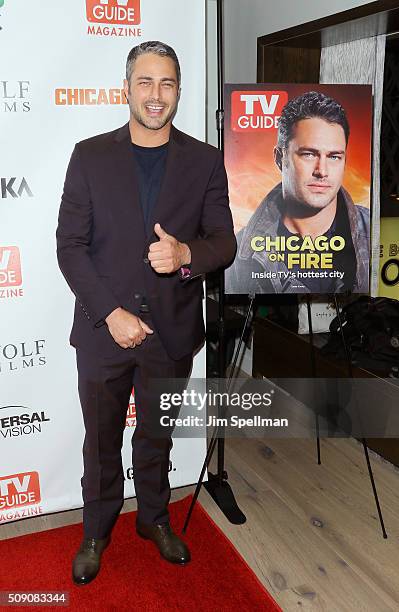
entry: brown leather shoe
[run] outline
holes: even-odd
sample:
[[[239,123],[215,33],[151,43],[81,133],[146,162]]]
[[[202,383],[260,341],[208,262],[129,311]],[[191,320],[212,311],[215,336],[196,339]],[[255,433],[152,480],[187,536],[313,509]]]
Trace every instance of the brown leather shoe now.
[[[191,559],[190,551],[187,546],[172,530],[169,524],[159,524],[149,525],[136,522],[136,531],[139,536],[143,538],[152,540],[158,548],[162,557],[171,563],[184,564],[188,563]]]
[[[101,555],[110,542],[110,535],[104,539],[87,538],[83,540],[79,549],[73,561],[73,569],[72,573],[74,584],[81,585],[87,584],[90,582],[97,576],[100,566]]]

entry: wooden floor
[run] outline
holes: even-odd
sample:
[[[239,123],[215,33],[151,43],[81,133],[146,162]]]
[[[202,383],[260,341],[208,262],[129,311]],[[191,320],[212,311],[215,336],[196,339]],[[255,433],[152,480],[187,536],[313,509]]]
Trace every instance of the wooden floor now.
[[[268,440],[236,439],[226,441],[226,466],[230,481],[240,506],[247,517],[247,522],[240,526],[230,525],[204,489],[200,495],[201,503],[234,544],[284,611],[369,612],[399,611],[399,471],[376,456],[371,457],[388,536],[383,540],[368,476],[362,446],[354,440],[322,440],[322,465],[316,465],[315,441],[278,439]],[[5,538],[81,521],[81,510],[30,519],[2,526],[0,538]],[[180,499],[192,491],[194,487],[185,487],[172,492],[172,500]],[[124,511],[135,509],[135,500],[125,502]]]

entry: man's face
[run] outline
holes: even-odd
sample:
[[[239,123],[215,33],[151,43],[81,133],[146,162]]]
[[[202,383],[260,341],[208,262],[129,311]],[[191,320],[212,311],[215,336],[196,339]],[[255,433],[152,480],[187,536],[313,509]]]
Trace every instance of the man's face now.
[[[324,208],[336,200],[337,193],[342,184],[344,174],[346,157],[346,143],[344,130],[339,124],[327,122],[320,118],[302,119],[294,125],[292,136],[286,151],[275,150],[275,159],[282,172],[282,180],[283,196],[285,200],[290,200],[315,210]]]
[[[153,53],[148,53],[138,57],[135,63],[129,85],[125,78],[124,85],[125,94],[128,99],[131,115],[141,125],[150,130],[158,130],[162,128],[172,120],[177,108],[179,94],[175,64],[171,58],[163,57]]]

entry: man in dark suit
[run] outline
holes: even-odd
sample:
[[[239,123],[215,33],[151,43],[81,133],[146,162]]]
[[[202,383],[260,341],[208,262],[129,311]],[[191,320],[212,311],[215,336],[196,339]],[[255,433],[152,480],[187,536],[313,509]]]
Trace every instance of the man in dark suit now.
[[[73,579],[78,585],[92,581],[99,571],[101,554],[109,543],[111,531],[123,504],[124,481],[121,452],[126,415],[131,389],[134,384],[138,423],[132,441],[134,478],[138,507],[136,531],[142,537],[153,541],[166,561],[184,564],[191,559],[186,544],[171,530],[167,508],[170,498],[168,471],[172,430],[159,435],[159,398],[151,381],[155,378],[173,378],[187,380],[192,366],[193,353],[204,340],[202,274],[230,264],[234,256],[236,245],[228,199],[227,179],[220,151],[177,130],[172,124],[180,93],[180,66],[174,50],[156,40],[134,47],[128,55],[124,87],[130,110],[130,123],[117,130],[82,141],[75,146],[66,176],[57,232],[57,254],[60,267],[76,298],[74,321],[70,340],[77,353],[78,385],[85,427],[85,437],[83,449],[84,473],[82,478],[84,539],[73,563]]]

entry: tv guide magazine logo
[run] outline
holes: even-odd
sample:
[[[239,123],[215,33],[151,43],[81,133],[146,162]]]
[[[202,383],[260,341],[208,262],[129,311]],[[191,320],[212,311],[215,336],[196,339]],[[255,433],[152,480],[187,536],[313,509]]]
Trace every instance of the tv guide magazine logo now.
[[[0,300],[3,299],[23,296],[22,282],[21,261],[19,248],[15,246],[0,246]]]
[[[42,514],[42,509],[40,505],[41,499],[41,495],[39,475],[36,471],[0,476],[0,523],[36,515]]]
[[[86,0],[86,18],[90,24],[87,29],[87,34],[101,36],[121,36],[138,37],[142,35],[141,28],[136,28],[141,22],[141,0]]]
[[[285,91],[259,91],[233,91],[231,101],[231,129],[236,132],[243,132],[258,131],[268,129],[277,129],[279,117],[284,106],[288,101],[288,93]]]

